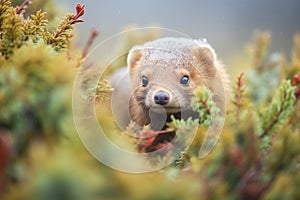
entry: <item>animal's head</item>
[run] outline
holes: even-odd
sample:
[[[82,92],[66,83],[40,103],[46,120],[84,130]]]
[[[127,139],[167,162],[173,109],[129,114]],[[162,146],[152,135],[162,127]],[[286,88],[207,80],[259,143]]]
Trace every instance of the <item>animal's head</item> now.
[[[215,67],[216,56],[214,50],[204,41],[198,41],[180,38],[164,38],[132,48],[128,55],[127,61],[133,93],[132,94],[140,106],[159,112],[163,106],[167,113],[176,113],[189,108],[190,102],[194,89],[200,86],[210,87],[216,75],[216,65]]]

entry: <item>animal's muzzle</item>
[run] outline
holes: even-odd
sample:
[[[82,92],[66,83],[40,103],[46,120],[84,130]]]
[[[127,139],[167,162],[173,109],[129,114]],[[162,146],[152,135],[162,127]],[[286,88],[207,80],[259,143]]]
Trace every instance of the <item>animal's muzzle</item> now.
[[[166,105],[169,101],[170,97],[168,93],[162,91],[158,91],[160,92],[155,93],[154,98],[154,102],[157,104],[162,105]]]

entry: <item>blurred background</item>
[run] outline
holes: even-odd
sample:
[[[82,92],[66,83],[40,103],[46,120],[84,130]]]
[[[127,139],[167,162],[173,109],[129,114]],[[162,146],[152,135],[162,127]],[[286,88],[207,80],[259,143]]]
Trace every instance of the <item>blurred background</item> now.
[[[300,2],[296,0],[288,0],[284,1],[280,0],[265,1],[255,0],[250,1],[244,0],[228,0],[224,1],[220,0],[206,1],[191,0],[187,1],[173,0],[159,1],[161,0],[141,1],[135,0],[131,1],[113,0],[111,1],[82,1],[86,6],[86,14],[84,18],[86,22],[77,27],[78,31],[78,43],[83,44],[90,28],[93,27],[100,31],[100,36],[96,41],[101,41],[114,34],[118,33],[129,25],[135,25],[139,27],[155,25],[176,30],[188,35],[193,38],[206,38],[217,51],[219,56],[228,65],[232,64],[232,59],[242,55],[245,45],[253,40],[254,33],[259,30],[270,31],[273,37],[270,49],[291,54],[292,39],[293,35],[300,30]],[[57,2],[71,12],[74,4],[79,1],[74,0]]]
[[[84,90],[92,92],[92,98],[100,97],[107,100],[111,91],[107,82],[100,82],[96,88],[88,81],[95,76],[95,72],[79,68],[93,27],[100,32],[93,43],[92,47],[111,36],[131,27],[158,26],[175,30],[194,38],[206,38],[216,50],[218,55],[228,68],[234,85],[238,74],[243,71],[247,80],[248,100],[259,109],[268,107],[282,79],[293,79],[294,75],[300,71],[300,35],[300,1],[296,0],[249,1],[241,0],[182,1],[178,0],[125,1],[121,0],[101,1],[57,0],[33,0],[33,4],[28,6],[25,12],[25,18],[40,9],[46,12],[49,22],[47,28],[40,26],[32,32],[22,32],[22,19],[12,11],[2,18],[0,13],[0,142],[0,199],[74,200],[89,199],[113,200],[118,199],[174,200],[191,199],[274,199],[300,199],[298,187],[300,183],[299,166],[299,148],[300,134],[299,113],[290,120],[287,128],[279,132],[286,135],[274,139],[276,149],[272,151],[259,148],[255,139],[251,138],[255,128],[251,120],[247,117],[238,128],[234,117],[228,119],[219,144],[209,156],[200,161],[197,156],[187,158],[189,165],[185,165],[185,156],[179,167],[174,165],[160,171],[144,174],[130,174],[114,170],[102,164],[90,154],[79,139],[72,115],[72,100],[73,84],[77,73],[83,73],[86,77]],[[110,136],[122,145],[127,138],[117,129],[110,115],[110,101],[95,104],[99,120],[102,116],[102,124],[110,132]],[[157,32],[149,31],[143,35],[131,34],[125,35],[126,41],[120,42],[119,48],[123,50],[129,49],[134,44],[158,37]],[[75,6],[78,2],[85,5],[85,13],[81,18],[85,22],[66,26],[67,21],[64,13],[75,13]],[[106,73],[111,75],[112,71],[125,64],[125,56],[111,64],[113,70]],[[91,65],[98,65],[100,61],[96,56],[91,59]],[[22,5],[23,0],[13,0],[13,6]],[[108,47],[107,51],[118,55],[117,49]],[[288,137],[292,126],[295,133],[293,137]],[[57,33],[63,37],[53,38]],[[295,110],[300,109],[299,100]],[[255,109],[246,107],[246,112]],[[28,36],[31,40],[22,41]],[[18,38],[21,42],[14,44]],[[10,1],[0,0],[1,3]],[[75,30],[71,32],[73,25]],[[0,9],[5,5],[1,4]]]

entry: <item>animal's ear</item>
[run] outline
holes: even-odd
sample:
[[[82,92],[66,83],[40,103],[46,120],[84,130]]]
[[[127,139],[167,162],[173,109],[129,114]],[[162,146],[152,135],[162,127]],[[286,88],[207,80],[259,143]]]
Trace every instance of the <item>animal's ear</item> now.
[[[142,58],[143,54],[143,53],[142,49],[132,49],[128,54],[127,60],[127,64],[128,68],[130,71],[138,65]]]
[[[208,45],[197,45],[191,48],[191,53],[193,57],[193,60],[194,66],[197,66],[197,69],[202,73],[207,76],[211,77],[215,76],[216,72],[215,62],[217,59],[217,57],[213,48]]]

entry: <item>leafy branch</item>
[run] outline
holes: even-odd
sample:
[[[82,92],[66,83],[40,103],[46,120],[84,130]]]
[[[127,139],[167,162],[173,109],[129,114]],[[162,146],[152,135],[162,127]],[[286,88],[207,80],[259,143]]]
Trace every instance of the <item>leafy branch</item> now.
[[[267,136],[268,134],[273,133],[273,132],[284,124],[290,116],[294,110],[293,107],[295,100],[296,99],[294,93],[296,88],[291,85],[290,81],[284,81],[281,85],[277,94],[276,98],[274,98],[269,109],[263,112],[264,113],[260,118],[262,121],[262,130],[263,130],[259,137],[259,138],[263,138]]]
[[[47,32],[48,21],[49,20],[45,19],[46,15],[46,13],[39,10],[40,11],[37,11],[35,15],[31,15],[30,20],[28,20],[24,21],[24,32],[26,36],[25,40],[32,39],[32,40],[35,44],[40,38],[44,39],[46,37],[45,33]]]
[[[184,151],[182,151],[180,156],[177,160],[176,159],[174,163],[175,165],[176,166],[181,169],[183,169],[188,166],[189,162],[190,162],[191,156],[187,151],[187,149]]]
[[[2,14],[0,17],[0,23],[1,21],[0,28],[0,53],[6,58],[8,58],[12,53],[14,48],[18,48],[22,46],[23,42],[23,33],[22,20],[20,16],[16,14],[16,10],[13,7],[7,6],[11,4],[6,3],[1,9],[0,13]]]
[[[31,15],[29,19],[24,20],[20,15],[24,12],[26,7],[33,1],[29,0],[25,0],[21,6],[14,8],[9,0],[0,0],[0,55],[7,59],[13,54],[14,50],[20,48],[23,44],[28,45],[28,42],[36,43],[40,40],[46,44],[51,46],[57,51],[61,51],[67,49],[70,39],[72,36],[73,25],[84,21],[80,17],[84,15],[84,5],[76,4],[76,14],[66,14],[65,18],[59,23],[55,32],[49,31],[48,26],[48,21],[46,18],[46,13],[41,11],[37,11],[35,15]]]
[[[113,89],[109,84],[107,80],[101,80],[103,81],[99,81],[97,86],[93,89],[93,93],[91,97],[97,101],[101,101],[100,102],[107,100],[105,99],[108,99],[109,95],[112,93]]]
[[[245,90],[244,81],[244,73],[241,73],[238,77],[236,81],[236,87],[234,91],[234,96],[233,103],[236,107],[236,117],[238,123],[240,120],[240,114],[242,106],[242,98],[244,94],[244,88]]]
[[[80,17],[84,15],[85,10],[85,6],[83,5],[77,4],[76,7],[76,14],[67,14],[59,25],[58,25],[56,30],[53,35],[48,42],[48,44],[51,44],[57,51],[59,50],[66,49],[70,38],[72,37],[71,32],[72,30],[73,32],[73,27],[72,25],[80,22],[84,22]]]
[[[192,98],[191,102],[192,110],[199,113],[199,123],[204,125],[207,126],[211,125],[212,123],[213,117],[218,115],[219,113],[219,108],[218,108],[213,100],[212,94],[210,90],[208,88],[202,87],[204,88],[199,88],[195,90],[195,96]]]

